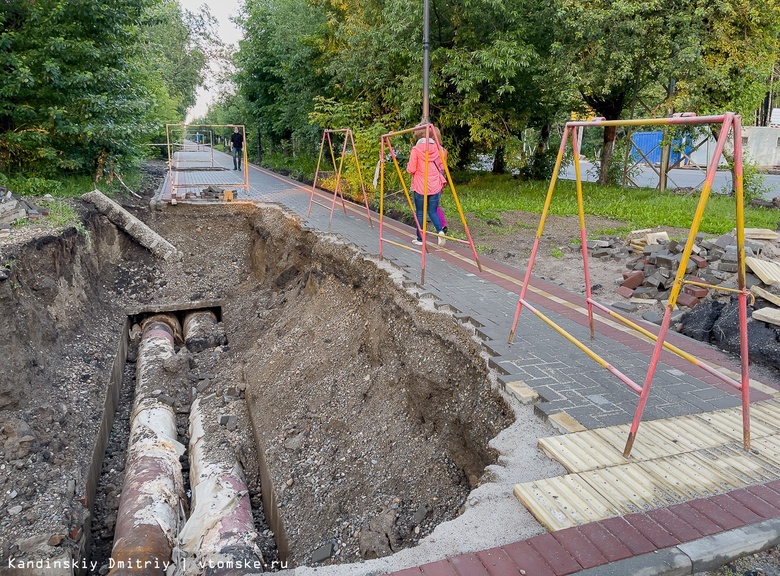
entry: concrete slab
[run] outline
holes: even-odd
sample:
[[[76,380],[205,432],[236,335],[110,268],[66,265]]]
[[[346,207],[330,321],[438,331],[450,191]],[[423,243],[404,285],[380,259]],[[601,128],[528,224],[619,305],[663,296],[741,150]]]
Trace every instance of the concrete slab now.
[[[588,569],[576,573],[580,576],[687,576],[692,575],[692,563],[689,557],[677,548],[668,548],[651,553]]]
[[[691,560],[693,573],[703,572],[716,569],[732,559],[755,553],[773,546],[780,544],[780,519],[774,519],[743,528],[723,532],[702,538],[688,543],[680,544],[678,548]]]

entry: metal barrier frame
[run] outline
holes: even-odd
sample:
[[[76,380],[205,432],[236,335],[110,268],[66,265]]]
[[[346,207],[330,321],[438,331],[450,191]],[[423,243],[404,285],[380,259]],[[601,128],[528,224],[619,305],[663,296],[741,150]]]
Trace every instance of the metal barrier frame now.
[[[337,196],[340,197],[345,216],[347,215],[345,202],[341,188],[341,184],[344,161],[347,154],[347,143],[351,144],[353,160],[360,180],[364,203],[369,224],[373,229],[373,223],[368,202],[365,185],[352,131],[349,127],[342,129],[325,129],[323,135],[308,208],[307,219],[310,215],[313,203],[328,208],[325,204],[315,201],[315,193],[325,146],[327,140],[333,167],[337,170],[336,183],[330,208],[330,215],[328,229],[330,231]],[[337,167],[331,134],[344,134],[344,138],[340,156]]]
[[[421,284],[425,284],[425,270],[427,250],[427,212],[428,198],[427,194],[428,178],[428,151],[426,150],[424,181],[425,189],[423,212],[424,216],[422,224],[418,221],[414,204],[390,140],[393,137],[415,132],[424,127],[426,131],[426,140],[433,139],[438,147],[443,148],[430,122],[413,128],[388,133],[381,136],[380,159],[380,204],[379,227],[379,258],[383,259],[383,244],[387,243],[408,250],[421,253]],[[416,249],[401,243],[384,238],[383,229],[384,201],[385,166],[387,154],[391,157],[399,180],[412,213],[417,229],[420,233],[423,240],[421,249]],[[468,240],[442,235],[445,239],[470,246],[478,270],[482,273],[482,267],[461,205],[448,166],[447,162],[443,162],[444,169],[447,181],[454,198],[459,215]]]
[[[171,185],[171,196],[172,200],[178,197],[177,189],[198,188],[198,184],[179,182],[179,170],[175,169],[174,166],[197,161],[188,161],[184,160],[180,162],[175,159],[175,153],[173,152],[172,133],[173,129],[181,129],[182,141],[182,147],[184,144],[184,136],[187,130],[191,128],[206,128],[210,130],[218,128],[240,128],[245,143],[247,143],[245,125],[220,125],[198,124],[182,124],[166,124],[166,134],[168,154],[169,178]],[[242,174],[243,178],[241,183],[231,182],[209,182],[208,185],[224,187],[233,189],[240,188],[248,191],[249,187],[247,146],[245,145],[242,150],[243,160],[243,165]],[[211,167],[214,168],[213,153],[213,145],[210,146],[211,158]]]
[[[640,395],[623,454],[627,458],[630,454],[650,391],[661,352],[665,348],[741,391],[743,423],[743,446],[746,451],[750,449],[750,389],[747,330],[747,302],[749,291],[746,285],[744,234],[744,195],[741,128],[741,116],[726,111],[723,115],[696,117],[693,113],[676,114],[671,118],[606,121],[601,117],[590,121],[571,121],[566,124],[520,295],[509,338],[512,343],[523,305],[602,366]],[[670,294],[658,335],[653,334],[593,299],[589,271],[581,175],[577,142],[580,131],[587,127],[655,125],[699,125],[704,124],[722,124],[711,164],[708,169],[686,243]],[[738,293],[740,340],[741,382],[736,381],[683,350],[664,342],[670,326],[671,315],[683,286],[687,284],[722,290],[717,286],[684,280],[686,269],[714,180],[718,162],[730,132],[733,134],[737,245],[738,289],[732,291]],[[638,384],[607,362],[576,338],[531,305],[525,298],[530,279],[533,266],[569,136],[570,134],[574,160],[586,297],[591,339],[594,338],[593,307],[638,331],[655,342],[654,348],[643,385]]]

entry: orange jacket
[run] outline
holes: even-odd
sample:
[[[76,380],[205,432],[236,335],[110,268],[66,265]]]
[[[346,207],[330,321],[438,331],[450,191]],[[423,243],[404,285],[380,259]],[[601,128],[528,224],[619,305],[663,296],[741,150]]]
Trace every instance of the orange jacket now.
[[[437,146],[432,138],[426,141],[423,137],[412,148],[406,170],[412,175],[411,189],[419,194],[428,195],[434,195],[442,191],[447,182],[443,172],[447,154],[446,150]],[[426,149],[428,153],[428,186],[425,188],[425,171]]]

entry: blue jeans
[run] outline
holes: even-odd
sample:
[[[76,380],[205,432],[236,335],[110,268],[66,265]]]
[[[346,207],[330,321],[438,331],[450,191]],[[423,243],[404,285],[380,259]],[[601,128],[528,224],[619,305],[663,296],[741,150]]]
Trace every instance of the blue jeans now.
[[[442,226],[438,213],[438,209],[441,195],[441,192],[433,195],[429,195],[427,199],[427,214],[437,232],[441,232]],[[414,198],[417,220],[420,226],[420,231],[424,223],[423,217],[424,201],[424,196],[414,191]],[[419,230],[417,233],[417,239],[421,241],[422,240]]]
[[[243,154],[242,155],[243,150],[240,148],[232,147],[232,155],[233,159],[234,169],[238,170],[241,169],[241,162]]]

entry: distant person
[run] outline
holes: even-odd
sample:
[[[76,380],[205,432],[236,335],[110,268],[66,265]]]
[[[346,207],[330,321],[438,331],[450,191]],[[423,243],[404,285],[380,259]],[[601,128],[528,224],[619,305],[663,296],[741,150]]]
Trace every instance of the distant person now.
[[[232,152],[234,170],[240,170],[243,153],[243,147],[244,141],[243,134],[239,132],[239,127],[236,126],[230,140],[230,145]]]
[[[442,246],[446,244],[446,240],[443,236],[443,226],[438,212],[441,194],[447,179],[442,175],[444,158],[446,158],[446,152],[436,144],[434,138],[426,138],[426,125],[417,125],[414,131],[414,137],[418,139],[416,143],[412,148],[407,166],[407,172],[412,174],[411,188],[414,196],[415,210],[418,222],[421,228],[424,222],[423,211],[427,195],[427,215],[439,236],[438,245]],[[412,241],[414,245],[422,245],[421,229],[417,229],[417,238]],[[425,177],[426,167],[426,151],[428,160],[427,173],[427,186]]]

